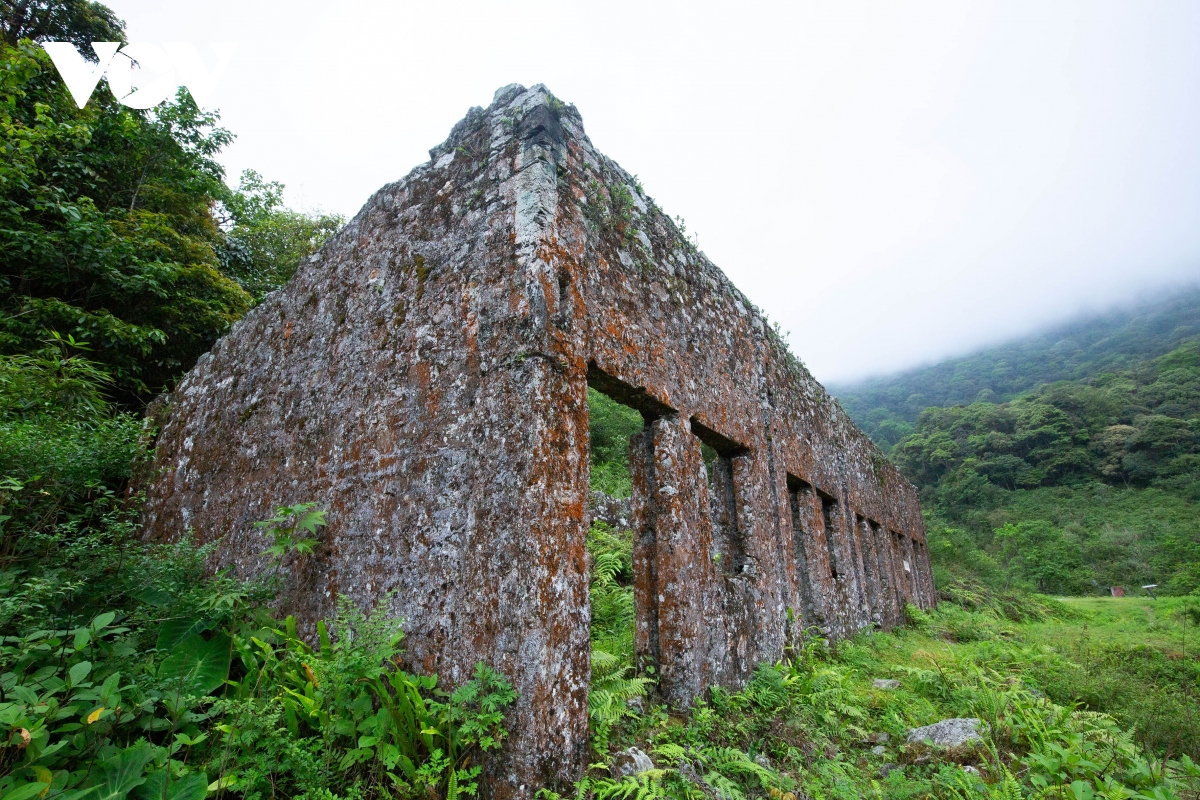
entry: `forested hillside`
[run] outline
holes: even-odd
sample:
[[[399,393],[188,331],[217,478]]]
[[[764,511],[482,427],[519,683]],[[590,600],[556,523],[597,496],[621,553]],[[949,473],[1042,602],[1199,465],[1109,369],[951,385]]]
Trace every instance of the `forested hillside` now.
[[[968,575],[996,586],[1020,585],[1055,594],[1104,593],[1112,586],[1134,587],[1157,583],[1161,592],[1184,594],[1200,589],[1200,525],[1196,524],[1200,487],[1200,291],[1191,289],[1161,296],[1158,302],[1093,318],[977,354],[842,391],[841,402],[921,489],[939,579]]]
[[[886,451],[915,429],[916,418],[925,408],[961,405],[979,401],[1001,403],[1048,382],[1079,380],[1107,372],[1135,370],[1150,360],[1175,348],[1186,339],[1200,335],[1200,286],[1189,286],[1160,293],[1151,300],[1096,315],[1087,315],[1073,322],[968,355],[894,375],[852,384],[827,386],[849,414]]]

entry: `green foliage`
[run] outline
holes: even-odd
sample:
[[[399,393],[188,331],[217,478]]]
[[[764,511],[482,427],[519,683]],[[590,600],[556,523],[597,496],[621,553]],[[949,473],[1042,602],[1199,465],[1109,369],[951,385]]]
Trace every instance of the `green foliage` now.
[[[1008,490],[1069,483],[1092,479],[1125,486],[1177,481],[1178,476],[1192,476],[1200,443],[1200,367],[1188,365],[1200,343],[1191,340],[1135,373],[1106,373],[1081,382],[1049,384],[1018,400],[1003,404],[983,403],[947,408],[930,408],[921,413],[916,432],[897,444],[892,453],[898,464],[922,485],[933,485],[944,479],[963,484],[965,472],[982,476],[991,484]]]
[[[113,414],[102,391],[111,382],[98,365],[79,354],[88,348],[84,343],[52,336],[45,346],[29,355],[0,355],[0,538],[0,568],[32,547],[44,546],[41,537],[55,535],[63,526],[77,528],[94,524],[116,512],[119,506],[115,493],[130,474],[131,462],[137,453],[141,422],[131,414]]]
[[[1157,623],[1141,624],[1131,617],[1137,601],[1095,600],[1113,619],[1097,617],[1091,607],[1018,592],[997,592],[982,584],[959,583],[945,590],[954,597],[932,612],[911,608],[912,627],[862,637],[831,648],[822,639],[809,639],[793,650],[790,663],[760,666],[746,688],[736,693],[715,687],[686,714],[677,715],[657,706],[626,714],[609,728],[602,755],[633,745],[652,755],[655,770],[619,780],[603,775],[603,762],[576,786],[575,797],[726,797],[927,798],[1190,797],[1200,790],[1200,772],[1194,764],[1199,741],[1196,659],[1174,653],[1194,632],[1190,599],[1162,601]],[[982,745],[941,751],[904,742],[909,729],[950,717],[974,716],[984,721]],[[1071,641],[1103,621],[1107,634],[1118,619],[1139,644],[1119,657],[1096,659],[1096,639],[1082,649]],[[898,690],[877,690],[871,681],[883,675],[900,679]],[[1135,674],[1127,670],[1130,661],[1159,663]],[[1146,629],[1156,630],[1159,639],[1147,639]],[[964,772],[961,763],[975,766],[977,773]],[[1112,635],[1104,637],[1105,646],[1117,644]]]
[[[891,457],[922,488],[938,582],[966,576],[996,586],[1018,585],[1055,594],[1086,594],[1117,586],[1160,584],[1168,594],[1200,590],[1200,538],[1193,522],[1200,488],[1200,342],[1186,339],[1178,348],[1139,364],[1137,371],[1104,373],[1071,383],[1047,384],[1012,402],[925,409],[914,432],[895,445]]]
[[[1016,622],[1035,622],[1073,619],[1080,616],[1063,602],[1047,596],[1015,591],[998,591],[984,584],[959,580],[939,587],[939,595],[954,604],[948,608],[960,607],[970,612],[985,612],[998,619]]]
[[[586,190],[587,201],[584,210],[585,215],[592,227],[603,234],[615,237],[623,243],[634,243],[636,232],[632,224],[636,207],[631,190],[623,183],[623,179],[619,177],[609,181],[606,185],[593,180]]]
[[[254,170],[244,170],[241,176],[238,189],[229,192],[221,198],[227,216],[228,230],[223,247],[218,253],[224,273],[232,277],[257,300],[286,283],[303,261],[318,250],[325,241],[345,224],[345,219],[339,215],[303,213],[285,208],[283,201],[283,183],[266,181]]]
[[[89,0],[10,0],[1,7],[0,26],[4,41],[11,46],[16,46],[21,39],[29,39],[36,42],[51,41],[69,41],[88,57],[94,60],[90,46],[93,41],[125,42],[124,25],[105,5]]]
[[[615,724],[633,714],[630,702],[645,697],[653,681],[645,676],[632,676],[634,651],[633,637],[635,616],[632,582],[632,530],[617,531],[602,522],[596,522],[588,532],[588,549],[591,560],[592,668],[589,698],[589,716],[593,747],[599,752],[607,751],[609,734]]]
[[[633,641],[634,613],[632,553],[633,535],[631,530],[616,530],[602,522],[595,522],[588,533],[588,548],[591,561],[591,587],[590,591],[592,616],[591,635],[593,647],[615,654],[625,665],[631,665],[633,660]]]
[[[85,420],[102,415],[109,407],[102,390],[111,381],[106,372],[80,354],[90,349],[86,342],[79,342],[69,335],[64,339],[56,332],[51,332],[44,347],[28,355],[0,355],[0,414],[6,419],[23,419],[45,417],[62,420]]]
[[[602,753],[607,751],[612,727],[623,719],[636,715],[629,701],[645,697],[653,683],[652,679],[642,676],[630,676],[633,667],[625,660],[602,650],[593,649],[591,657],[592,671],[588,698],[590,728],[593,748]]]
[[[1011,400],[1044,384],[1088,379],[1105,373],[1136,372],[1152,360],[1178,348],[1184,340],[1200,335],[1200,289],[1190,286],[1140,305],[1086,318],[965,357],[945,360],[935,365],[856,385],[829,387],[853,419],[887,451],[909,433],[923,409],[984,402],[995,403]]]
[[[288,618],[283,627],[259,631],[258,635],[234,638],[233,647],[244,677],[233,683],[234,694],[222,707],[226,714],[220,771],[229,789],[250,798],[277,791],[293,797],[320,787],[331,790],[354,786],[369,795],[398,793],[401,797],[424,797],[428,791],[444,792],[448,797],[477,793],[480,770],[478,755],[497,748],[506,736],[502,714],[517,696],[503,676],[480,663],[473,678],[451,693],[437,691],[437,678],[410,675],[396,666],[402,634],[399,620],[387,616],[381,605],[369,616],[343,599],[331,630],[318,624],[320,647],[312,648],[298,635],[295,620]]]
[[[631,486],[628,462],[630,438],[642,430],[643,420],[638,412],[611,399],[605,395],[589,387],[588,391],[591,449],[590,476],[591,488],[619,498],[630,497]]]
[[[8,610],[0,644],[0,740],[14,745],[0,750],[6,777],[0,777],[0,795],[49,778],[52,797],[74,797],[89,789],[115,800],[157,788],[169,797],[202,797],[210,782],[247,798],[282,792],[286,797],[359,785],[362,796],[425,797],[426,789],[455,795],[476,793],[480,771],[477,755],[497,748],[506,736],[502,714],[517,696],[503,676],[480,664],[473,678],[450,693],[438,691],[436,678],[409,675],[396,667],[400,641],[399,621],[377,612],[369,617],[343,600],[330,630],[319,624],[321,647],[314,649],[299,637],[294,620],[276,623],[254,607],[270,595],[270,586],[246,588],[225,578],[202,579],[205,552],[186,547],[139,546],[115,537],[105,544],[94,535],[62,545],[57,553],[60,568],[6,572],[0,596]],[[117,599],[125,610],[80,616]],[[124,576],[112,587],[112,564],[121,564]],[[47,620],[57,627],[36,627]]]
[[[211,693],[223,684],[229,667],[229,637],[193,635],[166,650],[155,647],[155,617],[185,609],[201,610],[209,592],[224,584],[201,582],[204,553],[160,546],[141,548],[132,539],[133,528],[125,515],[113,512],[86,530],[60,525],[55,535],[40,535],[41,552],[23,554],[0,578],[0,683],[5,701],[0,703],[0,740],[11,744],[1,751],[0,795],[39,782],[47,797],[107,797],[120,800],[150,781],[172,797],[194,797],[196,788],[209,782],[188,763],[192,747],[207,738],[200,728],[210,725],[214,707]],[[214,624],[229,620],[217,614]]]
[[[108,92],[98,91],[84,109],[77,108],[42,48],[28,42],[0,45],[0,244],[6,267],[0,283],[0,352],[25,353],[38,349],[48,330],[92,342],[94,359],[113,377],[121,401],[131,403],[166,385],[187,368],[248,308],[249,296],[221,272],[215,253],[224,238],[211,213],[215,202],[225,191],[216,153],[232,139],[213,114],[200,111],[186,92],[149,113],[124,108]]]
[[[255,527],[265,529],[273,544],[262,554],[270,556],[276,566],[276,572],[280,569],[286,554],[293,553],[300,556],[311,554],[319,543],[317,530],[326,525],[324,511],[316,508],[316,503],[303,503],[290,506],[277,506],[273,518],[255,523]]]

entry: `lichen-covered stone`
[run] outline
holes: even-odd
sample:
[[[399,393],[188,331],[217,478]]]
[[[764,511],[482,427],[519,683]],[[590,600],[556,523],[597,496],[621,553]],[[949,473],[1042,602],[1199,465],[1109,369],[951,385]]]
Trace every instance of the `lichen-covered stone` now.
[[[588,511],[589,517],[589,524],[599,522],[618,530],[627,529],[632,525],[632,516],[629,499],[623,498],[617,498],[600,491],[591,491],[589,499]]]
[[[591,147],[578,113],[540,86],[501,89],[489,109],[472,109],[422,167],[376,193],[350,223],[201,359],[169,399],[147,491],[146,531],[160,541],[194,533],[202,543],[220,539],[212,563],[246,576],[265,568],[263,533],[251,526],[277,505],[313,501],[329,512],[324,541],[314,556],[286,566],[280,610],[298,615],[303,631],[334,611],[339,594],[365,606],[387,597],[405,622],[408,665],[453,684],[466,680],[479,659],[501,670],[520,692],[504,750],[485,765],[487,797],[530,797],[542,785],[565,787],[585,767],[590,647],[586,534],[589,446],[586,392],[588,384],[641,411],[648,424],[631,446],[638,663],[656,667],[661,698],[684,707],[711,683],[736,687],[810,627],[838,636],[900,621],[905,602],[929,607],[934,594],[917,494],[790,353],[759,312],[676,228],[631,176]],[[709,469],[701,456],[702,441],[719,453]],[[848,325],[869,309],[847,308]]]
[[[636,747],[632,747],[619,752],[611,758],[609,767],[611,776],[617,779],[633,776],[655,769],[654,763],[645,752]]]
[[[917,744],[928,742],[936,747],[949,748],[957,748],[983,741],[979,730],[980,720],[976,718],[950,718],[934,724],[909,730],[906,744]]]

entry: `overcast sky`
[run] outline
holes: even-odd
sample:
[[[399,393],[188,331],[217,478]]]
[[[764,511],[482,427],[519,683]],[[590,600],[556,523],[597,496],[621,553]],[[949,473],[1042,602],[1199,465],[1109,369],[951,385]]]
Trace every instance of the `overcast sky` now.
[[[957,354],[1173,283],[1200,280],[1200,1],[1097,2],[823,2],[778,4],[673,2],[330,2],[105,0],[127,23],[130,41],[191,41],[212,61],[211,41],[237,41],[236,55],[213,92],[225,125],[239,137],[223,157],[231,177],[248,167],[287,185],[291,204],[353,215],[372,192],[418,165],[472,105],[488,106],[496,87],[540,83],[579,108],[593,144],[634,174],[668,214],[682,216],[710,259],[791,335],[792,348],[822,381],[843,381],[892,371]]]

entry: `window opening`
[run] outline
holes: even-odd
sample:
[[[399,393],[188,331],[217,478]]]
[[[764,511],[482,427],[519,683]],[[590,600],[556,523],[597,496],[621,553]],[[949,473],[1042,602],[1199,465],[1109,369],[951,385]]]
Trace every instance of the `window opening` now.
[[[839,546],[837,539],[839,528],[836,522],[838,515],[838,501],[831,496],[818,490],[822,508],[822,518],[829,559],[830,576],[836,581],[845,571],[841,562]]]
[[[705,462],[709,491],[709,503],[710,517],[713,523],[719,561],[724,572],[730,575],[739,575],[748,573],[745,549],[745,532],[741,530],[738,521],[738,502],[734,469],[734,459],[742,457],[748,452],[745,447],[705,426],[693,418],[690,425],[691,431],[701,441],[701,452]]]

